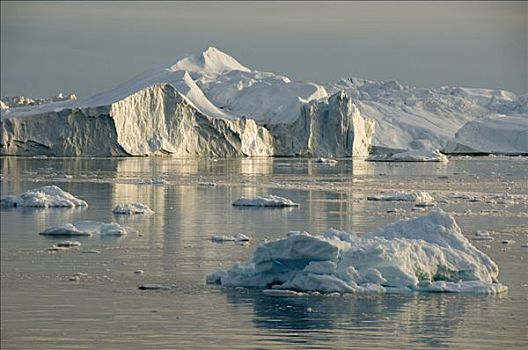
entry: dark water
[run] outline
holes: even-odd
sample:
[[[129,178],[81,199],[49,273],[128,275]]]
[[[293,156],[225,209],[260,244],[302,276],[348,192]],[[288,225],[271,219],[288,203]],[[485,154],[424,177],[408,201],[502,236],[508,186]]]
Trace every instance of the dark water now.
[[[528,162],[526,158],[485,158],[453,160],[447,164],[398,164],[343,161],[332,167],[295,159],[178,160],[174,159],[45,159],[0,158],[2,195],[13,194],[44,185],[55,184],[88,202],[90,207],[82,209],[1,209],[1,331],[2,349],[149,349],[160,348],[183,349],[322,349],[389,348],[414,349],[434,347],[469,349],[526,348],[528,343],[528,249],[520,246],[528,240]],[[451,199],[438,206],[453,213],[468,238],[478,229],[495,230],[495,242],[473,242],[497,262],[501,270],[500,281],[509,286],[509,293],[496,297],[447,294],[380,295],[337,297],[273,297],[263,295],[257,290],[219,288],[205,285],[206,274],[248,258],[258,242],[280,237],[292,229],[319,233],[331,227],[363,233],[407,216],[422,215],[412,211],[412,204],[369,202],[365,196],[381,192],[412,189],[428,190],[435,198],[449,198],[455,191],[478,195],[508,192],[521,198],[515,205],[502,205]],[[44,228],[78,220],[117,221],[139,231],[119,239],[81,238],[81,249],[52,253],[46,250],[57,241],[37,235]],[[270,193],[286,197],[302,204],[299,209],[241,209],[230,206],[236,198]],[[126,219],[115,217],[111,211],[116,203],[142,201],[156,212],[150,216],[136,216]],[[214,234],[233,235],[239,231],[253,238],[249,246],[232,243],[216,244],[209,239]],[[143,283],[161,283],[174,286],[171,291],[141,291],[136,288]],[[137,180],[154,178],[164,176],[169,185],[139,185]],[[76,283],[68,279],[78,271],[88,275]],[[387,209],[405,209],[405,214],[389,214]],[[513,244],[501,245],[501,239],[516,240]],[[203,182],[215,182],[217,186],[204,186]],[[145,270],[143,275],[133,274],[138,269]],[[101,253],[82,253],[94,249]]]

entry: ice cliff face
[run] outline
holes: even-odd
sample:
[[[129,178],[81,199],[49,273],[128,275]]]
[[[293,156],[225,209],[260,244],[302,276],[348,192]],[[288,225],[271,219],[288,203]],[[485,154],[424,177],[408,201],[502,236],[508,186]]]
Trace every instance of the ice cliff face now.
[[[11,155],[26,155],[41,154],[57,156],[109,156],[168,154],[181,157],[198,156],[269,156],[273,154],[273,138],[266,129],[257,125],[253,120],[243,119],[232,120],[209,117],[201,113],[182,95],[170,84],[150,86],[108,106],[73,109],[62,109],[25,118],[17,117],[6,117],[2,119],[2,154]]]
[[[347,93],[342,91],[333,95],[326,101],[314,101],[303,106],[300,117],[294,122],[290,124],[276,124],[271,126],[270,130],[277,140],[276,147],[276,154],[283,156],[332,156],[337,157],[368,156],[374,127],[374,121],[363,118]]]
[[[413,160],[430,159],[421,156],[443,152],[474,152],[528,153],[525,137],[527,126],[523,123],[528,113],[528,97],[501,90],[475,89],[445,87],[426,89],[404,86],[395,81],[377,82],[352,78],[324,86],[314,83],[294,81],[282,75],[250,69],[220,50],[210,47],[202,53],[180,57],[169,63],[142,73],[108,91],[76,100],[62,94],[46,101],[24,98],[2,100],[0,106],[0,155],[71,155],[112,156],[169,154],[180,157],[211,156],[223,157],[238,156],[318,156],[331,157],[366,156],[372,151],[398,161],[402,153],[407,160],[409,151]],[[478,136],[494,135],[499,130],[493,144],[470,141]],[[491,122],[486,119],[489,114],[502,114],[508,116]],[[515,145],[502,139],[516,137]]]

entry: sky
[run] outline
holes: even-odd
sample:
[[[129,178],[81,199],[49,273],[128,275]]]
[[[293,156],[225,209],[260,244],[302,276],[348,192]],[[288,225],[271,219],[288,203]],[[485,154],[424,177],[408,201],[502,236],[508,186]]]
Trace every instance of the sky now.
[[[505,89],[520,94],[528,93],[528,2],[312,2],[55,2],[1,2],[0,29],[0,96],[21,95],[37,97],[49,97],[60,91],[85,96],[109,89],[150,68],[162,64],[186,53],[198,53],[211,45],[231,55],[244,65],[257,70],[274,72],[299,80],[329,83],[344,77],[356,77],[374,80],[397,80],[403,84],[421,87],[457,86]]]

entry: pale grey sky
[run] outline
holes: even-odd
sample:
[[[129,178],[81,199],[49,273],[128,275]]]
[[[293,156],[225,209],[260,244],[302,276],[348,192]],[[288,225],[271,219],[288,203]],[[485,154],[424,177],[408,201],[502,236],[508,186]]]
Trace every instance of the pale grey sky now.
[[[451,2],[438,2],[161,2],[157,3],[121,2],[1,2],[1,90],[1,96],[18,94],[46,97],[61,91],[85,96],[110,88],[139,73],[185,53],[199,52],[208,46],[214,46],[230,54],[250,68],[284,74],[294,79],[325,83],[352,76],[375,80],[398,80],[404,84],[425,87],[448,85],[473,87],[500,88],[523,94],[528,92],[528,2]]]

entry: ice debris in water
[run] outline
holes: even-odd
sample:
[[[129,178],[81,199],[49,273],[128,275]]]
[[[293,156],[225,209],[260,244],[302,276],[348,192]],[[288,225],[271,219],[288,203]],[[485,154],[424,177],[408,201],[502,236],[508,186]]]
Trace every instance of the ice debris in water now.
[[[77,247],[81,246],[81,243],[77,241],[73,241],[68,240],[64,241],[63,241],[56,244],[56,246],[61,247],[69,248],[73,247]]]
[[[136,203],[121,203],[117,205],[116,206],[113,210],[114,215],[115,214],[122,215],[145,214],[151,214],[155,212],[152,210],[146,205],[142,203],[134,202]]]
[[[504,292],[508,289],[497,281],[499,271],[497,265],[486,255],[473,246],[463,234],[452,216],[440,210],[435,210],[422,217],[401,220],[360,237],[352,233],[331,229],[322,235],[316,236],[306,233],[292,232],[285,238],[264,243],[258,246],[249,261],[236,263],[230,270],[218,270],[207,277],[207,283],[233,287],[251,287],[275,290],[289,290],[297,292],[342,293],[378,292],[455,292],[493,294]]]
[[[159,178],[146,179],[142,179],[138,181],[138,184],[147,184],[162,185],[170,183],[163,177],[157,177]]]
[[[0,207],[39,207],[43,208],[52,207],[85,207],[89,205],[83,200],[77,198],[57,186],[51,185],[53,186],[45,186],[27,191],[18,195],[12,195],[2,196],[0,200]]]
[[[475,240],[480,240],[493,241],[494,239],[494,238],[490,236],[490,232],[488,231],[482,230],[478,230],[475,234],[473,238]]]
[[[210,238],[214,242],[247,242],[251,239],[249,237],[241,233],[238,233],[232,236],[216,235],[215,235]]]
[[[412,192],[401,192],[389,194],[372,195],[367,197],[367,200],[372,201],[415,201],[417,206],[430,206],[434,205],[434,199],[428,192],[420,191],[414,191]]]
[[[259,196],[251,198],[243,197],[240,198],[233,203],[233,206],[239,206],[262,207],[300,207],[299,203],[295,203],[289,199],[278,196],[272,195],[268,195],[266,196]]]
[[[391,153],[375,155],[370,156],[367,160],[371,161],[394,162],[448,162],[448,158],[438,150],[420,149],[412,149],[404,152],[391,154]]]
[[[333,159],[325,158],[321,157],[316,160],[316,163],[320,163],[333,166],[337,164],[338,162],[337,160]]]
[[[59,226],[51,227],[39,233],[41,235],[59,237],[91,236],[93,235],[110,236],[123,236],[127,235],[129,229],[116,223],[106,223],[91,221],[76,221],[78,222],[64,224]]]

